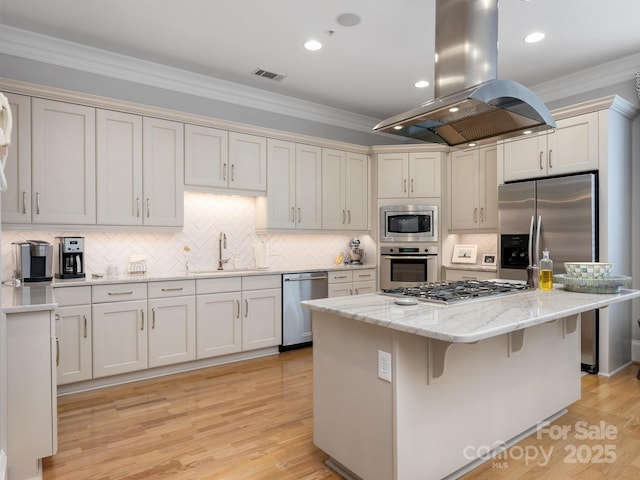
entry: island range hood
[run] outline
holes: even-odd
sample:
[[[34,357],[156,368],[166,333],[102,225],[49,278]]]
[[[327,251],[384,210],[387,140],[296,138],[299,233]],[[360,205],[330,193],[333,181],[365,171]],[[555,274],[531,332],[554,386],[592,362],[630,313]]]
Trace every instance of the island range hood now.
[[[555,128],[555,121],[544,104],[531,90],[516,82],[497,79],[498,21],[498,0],[437,0],[436,5],[435,45],[436,49],[434,100],[428,101],[413,109],[387,119],[374,127],[374,131],[389,133],[427,142],[447,144],[453,146],[481,145],[529,133]]]

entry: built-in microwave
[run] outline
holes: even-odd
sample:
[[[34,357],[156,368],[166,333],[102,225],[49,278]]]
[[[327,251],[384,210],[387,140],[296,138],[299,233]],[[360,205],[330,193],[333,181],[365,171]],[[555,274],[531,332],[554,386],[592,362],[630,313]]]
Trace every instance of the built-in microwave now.
[[[380,207],[380,242],[434,242],[438,241],[438,207],[427,205],[391,205]]]

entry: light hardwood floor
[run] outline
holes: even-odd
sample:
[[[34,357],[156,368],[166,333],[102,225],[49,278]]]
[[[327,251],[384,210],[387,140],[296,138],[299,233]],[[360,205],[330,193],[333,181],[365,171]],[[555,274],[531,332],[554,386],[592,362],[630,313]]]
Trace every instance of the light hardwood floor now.
[[[312,444],[312,350],[308,348],[274,356],[88,392],[59,397],[59,452],[44,461],[44,480],[71,480],[168,479],[176,480],[235,479],[313,480],[341,478],[324,465],[326,455]],[[522,451],[527,447],[539,457],[529,460],[517,458],[521,450],[510,450],[500,459],[487,463],[465,476],[464,480],[489,479],[640,479],[640,382],[635,378],[637,367],[629,367],[611,379],[591,375],[583,377],[583,399],[570,407],[570,412],[554,422],[554,426],[566,425],[572,429],[564,439],[552,440],[550,434],[543,434],[539,440],[534,435],[517,444]],[[576,440],[576,422],[582,420],[590,426],[616,427],[615,438],[610,440]],[[600,445],[608,445],[616,460],[611,463],[594,463]],[[541,467],[541,448],[553,450],[549,464]],[[578,464],[567,463],[573,446],[580,452]],[[584,461],[588,453],[592,461]]]

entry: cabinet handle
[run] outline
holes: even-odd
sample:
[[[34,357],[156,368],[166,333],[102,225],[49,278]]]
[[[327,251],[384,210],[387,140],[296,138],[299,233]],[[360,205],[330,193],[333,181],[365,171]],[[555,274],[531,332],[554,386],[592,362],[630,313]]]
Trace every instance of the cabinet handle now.
[[[410,192],[413,193],[414,191],[414,180],[412,177],[410,187]]]
[[[349,295],[353,295],[353,289],[349,289]]]
[[[156,310],[154,307],[152,310],[152,329],[155,329],[156,319]]]
[[[484,222],[485,218],[484,220],[484,207],[481,207],[480,212],[480,222]]]
[[[406,193],[407,191],[407,181],[406,177],[403,181],[403,192]]]
[[[110,296],[125,295],[132,295],[133,293],[133,291],[127,291],[123,292],[108,292],[109,297]]]
[[[478,223],[477,220],[477,215],[478,211],[477,207],[475,208],[474,209],[473,219],[474,223]]]
[[[137,197],[136,200],[136,217],[139,218],[140,218],[140,213],[141,215],[140,208],[140,197]]]
[[[294,208],[292,205],[290,213],[290,222],[292,222],[292,224],[295,220],[295,217]]]
[[[60,316],[59,314],[55,314],[55,320],[58,321],[59,321],[61,317]]]
[[[237,308],[236,318],[239,318],[240,316],[240,301],[238,300],[236,300],[236,304]]]
[[[174,287],[170,288],[162,288],[161,291],[166,292],[177,291],[181,291],[185,288],[181,287]]]
[[[36,194],[36,214],[39,215],[40,213],[40,194],[38,191]]]
[[[249,300],[245,299],[245,318],[248,317],[248,301]]]
[[[548,166],[549,168],[553,168],[552,163],[552,149],[550,149],[548,155]]]
[[[23,191],[22,197],[22,201],[23,205],[22,212],[24,214],[26,214],[26,196],[27,192],[25,191]]]
[[[150,198],[147,198],[146,201],[146,217],[149,218],[150,216]]]
[[[231,181],[233,182],[235,179],[235,164],[231,164]]]
[[[144,331],[144,320],[145,322],[144,315],[144,311],[145,310],[141,309],[141,331]]]
[[[302,208],[298,207],[298,223],[302,222],[301,221],[301,209]]]
[[[348,218],[348,223],[350,226],[351,222],[351,213],[350,209],[347,210]]]
[[[544,152],[541,151],[539,157],[539,166],[540,170],[543,170],[543,156]]]
[[[371,277],[371,274],[359,274],[358,277],[360,278]]]
[[[359,292],[357,287],[355,290],[355,295],[359,295]]]
[[[346,222],[345,210],[342,210],[342,224],[344,225]]]
[[[84,326],[84,338],[87,338],[88,336],[88,327],[87,316],[85,315],[83,316]]]
[[[341,276],[335,276],[334,279],[344,279],[349,278],[345,275]]]
[[[59,365],[60,353],[60,346],[59,339],[60,338],[56,337],[56,367],[60,366]]]
[[[227,163],[224,163],[223,166],[223,180],[227,181]]]
[[[477,280],[477,277],[473,276],[464,276],[463,274],[462,279],[467,280]]]

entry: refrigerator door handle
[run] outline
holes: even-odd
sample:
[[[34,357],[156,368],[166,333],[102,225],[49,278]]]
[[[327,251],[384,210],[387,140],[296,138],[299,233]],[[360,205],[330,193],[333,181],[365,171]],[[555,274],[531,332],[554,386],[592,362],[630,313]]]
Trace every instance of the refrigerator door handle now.
[[[542,216],[538,216],[538,223],[536,235],[536,242],[535,247],[536,245],[536,266],[539,262],[540,246],[540,239],[542,220]]]
[[[530,229],[529,233],[528,254],[529,265],[534,265],[533,260],[533,232],[535,221],[535,220],[534,216],[531,216]]]

